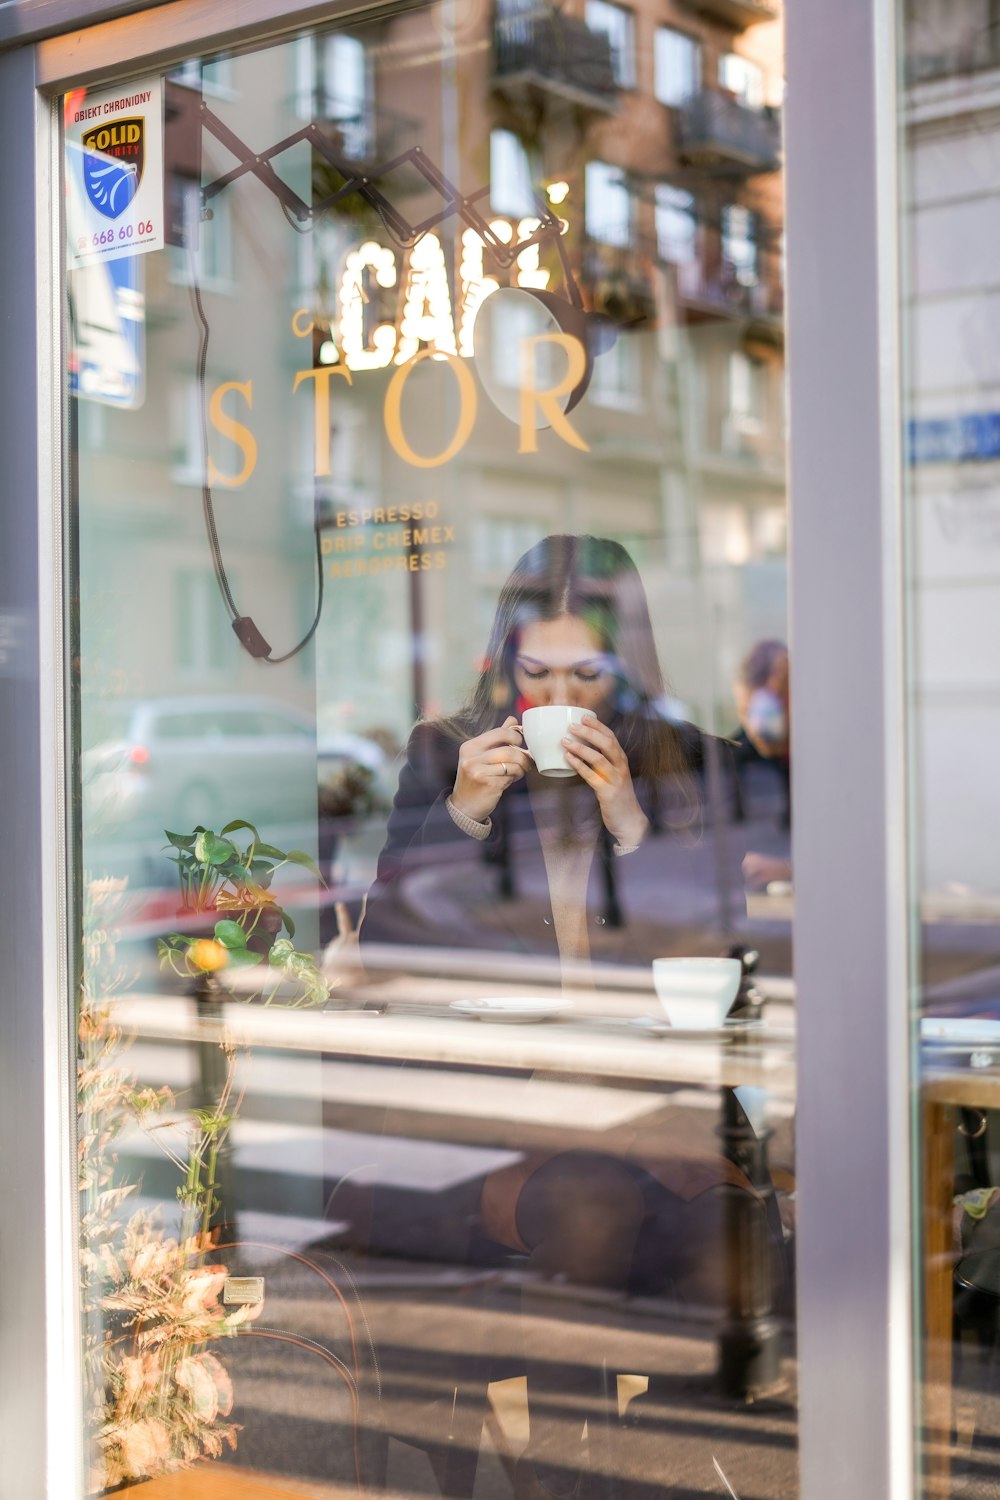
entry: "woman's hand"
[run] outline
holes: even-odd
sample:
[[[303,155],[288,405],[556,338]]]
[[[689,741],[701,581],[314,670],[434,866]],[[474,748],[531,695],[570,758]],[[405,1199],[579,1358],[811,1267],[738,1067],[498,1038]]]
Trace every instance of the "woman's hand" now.
[[[525,773],[532,761],[524,748],[521,726],[513,714],[500,727],[465,741],[460,748],[458,772],[451,796],[452,803],[458,811],[479,822],[487,822],[504,791]]]
[[[619,843],[627,847],[639,845],[648,828],[648,821],[637,799],[626,755],[612,730],[592,714],[581,723],[571,725],[567,735],[561,742],[569,764],[592,789],[596,795],[604,824]]]

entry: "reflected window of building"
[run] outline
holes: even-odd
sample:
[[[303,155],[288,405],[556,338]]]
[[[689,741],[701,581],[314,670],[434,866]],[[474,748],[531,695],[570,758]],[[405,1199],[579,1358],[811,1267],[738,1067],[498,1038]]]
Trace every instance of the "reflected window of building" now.
[[[514,132],[504,129],[494,129],[490,135],[490,205],[496,213],[515,218],[532,215],[536,209],[533,186],[535,173],[527,148]]]
[[[608,245],[625,246],[630,243],[632,224],[632,201],[622,168],[601,161],[587,162],[585,176],[585,225],[587,234],[591,239]]]
[[[477,520],[474,531],[473,547],[476,567],[484,572],[506,574],[513,568],[519,558],[533,545],[537,535],[537,522],[534,516],[502,515],[485,515]],[[486,602],[487,611],[485,636],[488,632],[496,602],[494,589],[492,587]]]
[[[209,570],[179,567],[174,574],[174,617],[175,659],[178,672],[188,678],[211,676],[226,672],[231,656],[231,637],[214,574]],[[160,733],[169,733],[166,720]]]
[[[223,291],[232,290],[234,278],[233,240],[230,201],[223,193],[217,196],[211,204],[211,217],[203,219],[200,184],[192,179],[179,179],[174,186],[180,197],[180,210],[184,244],[168,246],[168,276],[175,284],[188,285],[195,283],[203,290]]]
[[[326,36],[302,38],[296,45],[296,109],[301,118],[334,125],[338,128],[340,148],[348,158],[359,159],[369,155],[374,146],[373,136],[372,93],[369,62],[364,42],[359,38],[340,31]]]
[[[654,94],[659,103],[674,107],[678,106],[697,92],[701,83],[701,48],[699,42],[685,33],[670,27],[658,27],[655,34],[654,53]]]
[[[661,258],[677,265],[692,264],[698,257],[698,232],[694,194],[669,184],[660,183],[655,185],[655,222],[658,252]]]
[[[721,218],[721,251],[724,268],[732,273],[739,284],[752,287],[758,280],[758,260],[757,227],[755,216],[746,206],[735,204],[730,204],[723,207]]]
[[[175,483],[200,486],[203,480],[204,464],[204,439],[202,426],[199,384],[195,375],[177,375],[171,383],[168,411],[171,480]]]
[[[613,74],[616,84],[622,88],[634,88],[636,84],[635,65],[635,25],[632,11],[609,0],[587,0],[585,12],[586,23],[591,30],[606,35],[611,45]]]
[[[765,403],[764,368],[741,351],[733,351],[728,360],[728,410],[723,429],[723,446],[727,452],[738,453],[752,451],[762,431]]]
[[[718,72],[719,84],[749,108],[758,110],[763,108],[765,103],[764,73],[759,64],[736,53],[726,53],[719,59]]]
[[[596,358],[588,394],[591,400],[602,407],[637,410],[642,405],[642,365],[640,343],[622,332],[609,349]]]
[[[172,80],[218,98],[236,98],[236,92],[234,84],[233,61],[230,56],[223,54],[209,60],[188,59],[170,72],[169,76]]]

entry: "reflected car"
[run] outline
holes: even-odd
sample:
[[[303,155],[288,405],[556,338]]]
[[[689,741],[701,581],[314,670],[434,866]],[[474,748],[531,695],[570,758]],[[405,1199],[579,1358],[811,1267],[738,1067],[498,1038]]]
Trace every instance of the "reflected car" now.
[[[278,700],[256,695],[217,695],[138,700],[117,710],[106,737],[82,754],[85,828],[93,833],[131,838],[161,836],[164,829],[187,831],[199,824],[216,827],[235,817],[248,817],[266,834],[275,823],[315,817],[316,755],[315,722],[310,715]]]

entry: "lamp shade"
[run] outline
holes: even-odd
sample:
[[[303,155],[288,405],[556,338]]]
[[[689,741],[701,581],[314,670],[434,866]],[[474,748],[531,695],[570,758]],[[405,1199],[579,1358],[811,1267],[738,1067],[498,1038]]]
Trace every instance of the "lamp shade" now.
[[[597,319],[563,298],[545,290],[513,287],[498,289],[485,299],[478,310],[473,331],[473,346],[476,371],[483,388],[493,405],[511,422],[521,422],[521,390],[526,383],[539,391],[555,391],[567,379],[567,349],[550,336],[567,335],[580,343],[584,358],[582,372],[573,385],[554,398],[560,411],[570,412],[586,393],[592,374]],[[552,425],[544,417],[542,402],[531,403],[536,430]]]

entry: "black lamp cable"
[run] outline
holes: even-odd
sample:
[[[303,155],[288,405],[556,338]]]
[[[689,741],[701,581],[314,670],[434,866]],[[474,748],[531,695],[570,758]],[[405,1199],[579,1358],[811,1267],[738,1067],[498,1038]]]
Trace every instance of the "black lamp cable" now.
[[[321,617],[324,598],[324,576],[320,530],[315,526],[317,577],[317,600],[315,616],[307,632],[291,650],[276,658],[271,653],[272,649],[251,616],[240,614],[235,602],[224,565],[215,518],[212,491],[208,475],[208,428],[205,395],[210,326],[203,304],[200,287],[193,263],[194,257],[191,251],[191,285],[194,308],[201,327],[197,367],[199,409],[202,439],[201,461],[203,465],[202,496],[203,512],[215,576],[235,633],[241,644],[251,656],[273,666],[284,663],[299,653],[315,635]]]

